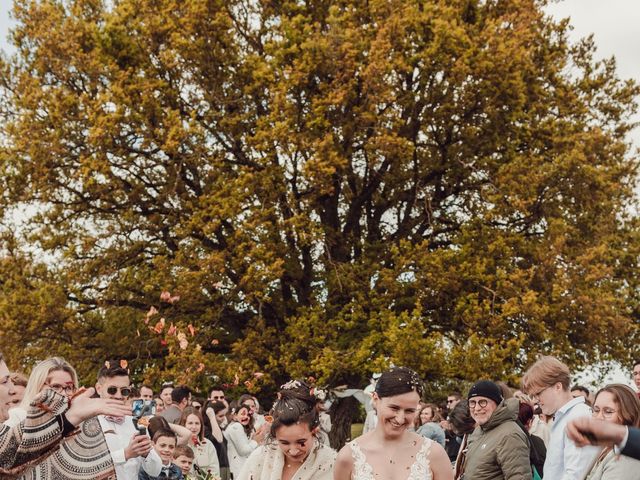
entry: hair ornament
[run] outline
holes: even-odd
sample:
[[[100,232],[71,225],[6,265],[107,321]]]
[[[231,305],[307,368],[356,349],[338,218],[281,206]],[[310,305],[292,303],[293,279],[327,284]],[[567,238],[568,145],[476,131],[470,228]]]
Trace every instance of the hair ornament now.
[[[327,394],[326,390],[318,389],[320,388],[312,387],[310,391],[310,395],[316,398],[317,400],[322,401],[326,400],[327,396]]]
[[[296,389],[302,387],[302,385],[300,381],[296,380],[292,380],[288,382],[282,385],[281,385],[280,389],[283,390],[289,390]]]

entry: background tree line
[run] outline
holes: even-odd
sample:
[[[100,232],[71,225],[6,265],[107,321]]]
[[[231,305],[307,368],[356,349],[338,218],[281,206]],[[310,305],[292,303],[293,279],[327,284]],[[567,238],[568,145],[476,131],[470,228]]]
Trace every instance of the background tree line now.
[[[460,380],[487,377],[514,382],[538,352],[556,354],[575,368],[604,359],[627,360],[638,351],[638,229],[633,192],[638,160],[626,141],[639,87],[616,76],[614,60],[595,61],[591,38],[571,46],[566,40],[567,24],[544,16],[542,0],[370,0],[366,2],[317,0],[15,0],[12,40],[17,53],[0,61],[2,257],[0,264],[0,347],[16,367],[57,352],[67,357],[90,384],[103,358],[126,358],[136,378],[155,383],[172,377],[204,388],[216,379],[268,396],[290,376],[314,376],[320,384],[355,386],[392,362],[416,368],[435,390]],[[353,405],[343,401],[335,407],[347,416]],[[30,218],[16,229],[16,218]]]

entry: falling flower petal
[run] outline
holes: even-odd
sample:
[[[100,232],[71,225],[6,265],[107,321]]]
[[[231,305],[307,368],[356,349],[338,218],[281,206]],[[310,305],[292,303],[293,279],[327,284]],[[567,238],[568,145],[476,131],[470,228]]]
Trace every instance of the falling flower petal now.
[[[142,336],[141,335],[139,329],[136,329],[137,338],[138,337]]]
[[[158,321],[153,329],[157,334],[162,333],[164,326],[164,322],[160,321]]]
[[[205,364],[203,363],[199,363],[197,370],[197,372],[202,372],[204,370],[205,366]]]
[[[213,345],[217,345],[219,344],[219,340],[215,339],[213,339],[211,343]]]
[[[222,288],[223,284],[222,282],[218,282],[214,284],[213,283],[213,287],[217,289],[218,289]]]
[[[234,385],[239,385],[239,375],[236,373],[234,377]]]
[[[189,333],[190,331],[191,336],[195,336],[195,329],[192,324],[189,324],[188,327]]]
[[[182,350],[186,350],[189,345],[189,341],[185,338],[186,339],[180,340],[180,347]]]
[[[264,373],[260,372],[256,372],[252,375],[254,375],[254,377],[258,379],[264,376]]]
[[[167,332],[167,335],[176,335],[177,331],[177,329],[172,322],[171,325]]]
[[[248,389],[252,388],[253,384],[249,381],[248,380],[244,382],[244,384]]]

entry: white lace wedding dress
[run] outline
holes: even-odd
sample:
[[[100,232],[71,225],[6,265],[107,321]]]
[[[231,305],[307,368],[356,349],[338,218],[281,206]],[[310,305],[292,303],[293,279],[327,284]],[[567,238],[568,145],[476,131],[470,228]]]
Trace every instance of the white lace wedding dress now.
[[[416,456],[415,462],[411,466],[409,475],[406,480],[432,480],[432,475],[428,458],[428,454],[432,441],[426,438]],[[359,446],[356,440],[349,443],[354,461],[354,466],[351,478],[354,480],[380,480],[375,474],[371,465],[367,462],[366,457]]]

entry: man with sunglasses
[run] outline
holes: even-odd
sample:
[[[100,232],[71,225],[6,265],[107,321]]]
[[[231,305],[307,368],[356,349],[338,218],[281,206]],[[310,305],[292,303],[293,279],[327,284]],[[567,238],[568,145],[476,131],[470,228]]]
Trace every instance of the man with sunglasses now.
[[[141,467],[149,476],[156,477],[162,472],[162,460],[154,449],[151,439],[145,434],[141,434],[134,425],[132,416],[115,417],[100,415],[98,419],[106,440],[108,448],[114,462],[118,480],[137,480]],[[131,392],[128,370],[120,367],[116,362],[105,362],[104,366],[99,370],[96,386],[96,392],[101,398],[125,401]]]
[[[448,394],[446,403],[447,415],[447,419],[441,421],[440,424],[445,433],[445,450],[452,463],[456,461],[463,436],[456,435],[451,424],[448,419],[448,415],[452,412],[456,405],[461,401],[462,397],[460,392],[455,391]]]
[[[209,399],[213,402],[222,402],[228,408],[229,404],[225,397],[225,395],[224,391],[222,387],[217,385],[214,385],[214,386],[210,388],[210,392]]]

